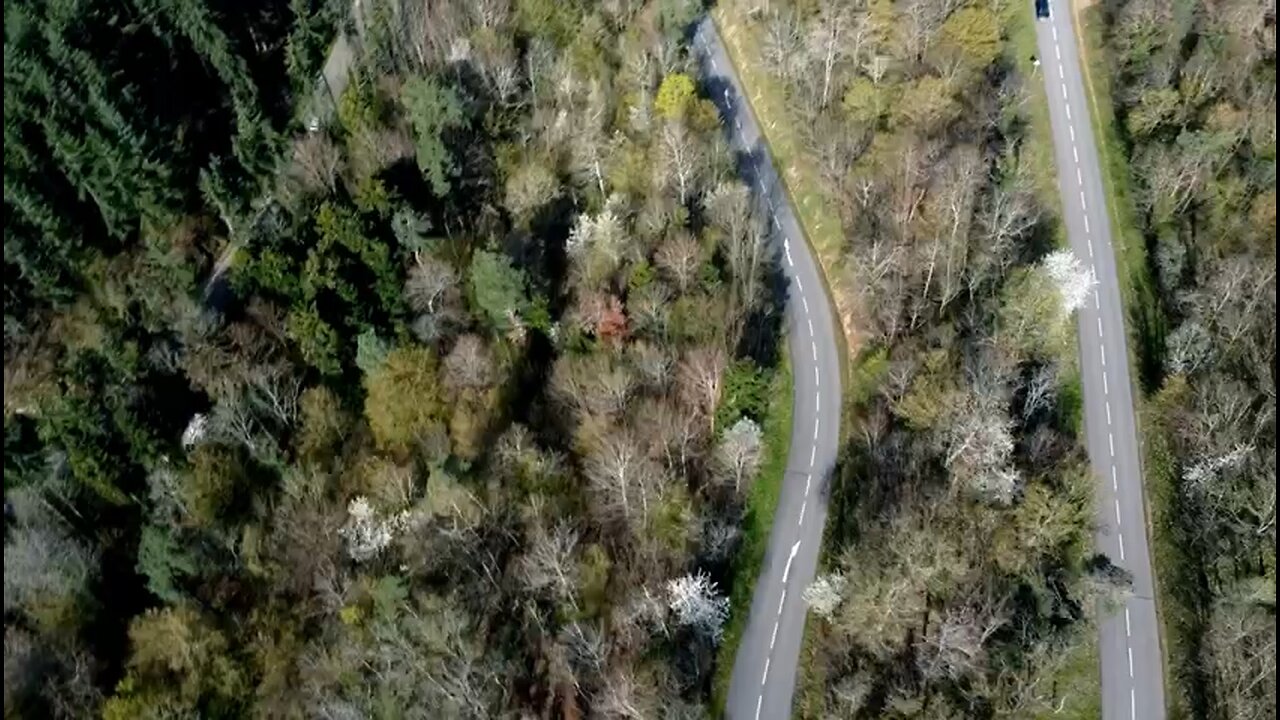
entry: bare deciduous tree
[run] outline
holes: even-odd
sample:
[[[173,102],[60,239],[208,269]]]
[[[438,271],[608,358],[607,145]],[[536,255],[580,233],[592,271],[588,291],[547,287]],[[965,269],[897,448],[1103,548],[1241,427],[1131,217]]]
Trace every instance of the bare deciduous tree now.
[[[706,170],[707,158],[700,139],[688,131],[682,122],[668,122],[663,124],[659,145],[659,157],[657,167],[659,187],[674,188],[678,202],[685,205],[697,191]]]
[[[311,132],[294,141],[290,175],[304,193],[331,193],[335,192],[342,161],[341,152],[325,132]]]
[[[462,318],[462,298],[459,278],[455,270],[447,263],[429,255],[419,254],[409,272],[404,289],[405,297],[410,307],[419,316],[415,321],[415,332],[425,341],[432,342],[444,336]]]
[[[988,639],[1008,621],[1000,607],[986,605],[979,607],[965,605],[947,609],[940,621],[933,624],[924,638],[924,651],[917,657],[921,670],[927,677],[957,680],[979,673],[985,666],[985,645]]]
[[[656,502],[662,478],[662,470],[647,457],[631,431],[622,429],[606,433],[588,453],[585,459],[585,471],[593,489],[601,515],[610,520],[621,522],[638,529],[650,517],[652,503]]]
[[[557,600],[570,603],[577,610],[576,596],[578,588],[576,551],[578,543],[578,533],[565,525],[560,525],[548,532],[540,528],[535,531],[528,551],[520,562],[521,576],[528,588],[536,593],[548,589]]]
[[[444,360],[443,365],[444,374],[443,379],[446,386],[454,390],[469,389],[484,389],[490,387],[494,381],[495,369],[492,354],[483,339],[473,334],[466,334],[458,338],[454,346]]]
[[[669,233],[667,238],[658,249],[655,258],[658,267],[665,271],[675,283],[681,293],[687,292],[692,285],[696,283],[703,263],[703,250],[697,239],[683,229],[678,229]]]
[[[635,385],[634,374],[628,366],[616,359],[604,355],[594,354],[585,356],[574,355],[564,356],[557,360],[551,377],[551,388],[556,397],[568,406],[591,415],[613,419],[621,414],[633,392]]]
[[[708,421],[714,431],[714,412],[720,398],[723,375],[726,367],[726,360],[724,351],[718,347],[698,347],[686,353],[679,366],[679,381],[682,398]]]

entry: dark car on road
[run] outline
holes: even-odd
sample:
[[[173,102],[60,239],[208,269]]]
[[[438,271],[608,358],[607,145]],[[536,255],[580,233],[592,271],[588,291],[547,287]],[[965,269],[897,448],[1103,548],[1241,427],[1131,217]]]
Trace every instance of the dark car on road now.
[[[1035,0],[1035,7],[1036,17],[1039,19],[1046,19],[1050,17],[1049,0]]]

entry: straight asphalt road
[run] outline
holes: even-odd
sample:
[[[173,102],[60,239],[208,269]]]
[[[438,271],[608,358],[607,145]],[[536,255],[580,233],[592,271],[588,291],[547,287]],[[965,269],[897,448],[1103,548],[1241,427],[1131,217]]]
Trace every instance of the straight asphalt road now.
[[[828,503],[828,480],[836,457],[841,390],[836,328],[820,270],[809,249],[724,46],[711,19],[704,17],[695,27],[693,48],[700,62],[704,84],[720,110],[731,146],[738,152],[742,177],[751,186],[772,230],[788,290],[784,325],[794,379],[793,424],[785,478],[744,633],[736,656],[725,711],[728,718],[739,720],[787,718],[790,714],[807,607],[801,593],[814,578]]]
[[[1048,100],[1065,224],[1071,248],[1082,262],[1093,271],[1097,282],[1090,302],[1079,312],[1078,329],[1088,451],[1096,474],[1097,548],[1133,576],[1132,593],[1120,611],[1102,620],[1100,630],[1101,683],[1103,717],[1109,720],[1162,720],[1165,716],[1162,659],[1153,594],[1153,581],[1143,497],[1143,487],[1126,342],[1126,331],[1106,199],[1081,70],[1070,0],[1050,0],[1050,17],[1037,20],[1037,41]]]

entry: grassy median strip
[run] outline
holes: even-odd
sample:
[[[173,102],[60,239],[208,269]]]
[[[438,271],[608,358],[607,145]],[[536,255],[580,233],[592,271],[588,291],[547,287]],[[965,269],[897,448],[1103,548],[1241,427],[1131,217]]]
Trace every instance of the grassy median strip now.
[[[763,423],[764,447],[765,453],[757,480],[750,489],[747,498],[742,544],[735,559],[730,590],[730,614],[718,655],[712,695],[713,715],[719,717],[723,712],[736,653],[744,630],[785,476],[790,444],[793,408],[793,377],[789,363],[784,357],[779,363],[771,382],[768,414]]]
[[[833,310],[845,337],[845,342],[836,343],[840,352],[842,375],[847,375],[852,329],[847,326],[854,300],[854,294],[842,270],[843,231],[838,214],[831,207],[813,163],[805,155],[802,141],[788,109],[789,101],[782,83],[766,71],[748,49],[760,47],[762,40],[758,28],[742,19],[734,8],[722,3],[710,12],[746,94],[750,106],[781,177],[806,239],[821,265],[824,283],[834,304]]]

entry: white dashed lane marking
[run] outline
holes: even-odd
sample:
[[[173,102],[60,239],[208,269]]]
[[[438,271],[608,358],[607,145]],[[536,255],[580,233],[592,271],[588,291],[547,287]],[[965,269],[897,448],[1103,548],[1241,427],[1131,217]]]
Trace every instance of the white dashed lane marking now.
[[[1100,345],[1100,352],[1101,364],[1104,368],[1106,365],[1106,360],[1105,345]],[[1097,296],[1097,291],[1095,289],[1095,300]]]
[[[1097,319],[1097,324],[1098,336],[1102,338],[1103,332],[1102,322],[1100,316]]]
[[[798,290],[802,295],[802,299],[805,300],[805,304],[806,312],[808,312],[807,299],[803,297],[804,289],[802,280],[798,276],[794,279]]]
[[[1113,459],[1115,455],[1113,434],[1109,432],[1108,437],[1110,454]]]
[[[1077,166],[1076,170],[1077,180],[1078,184],[1083,185],[1082,173],[1080,168]]]
[[[813,437],[815,444],[819,434],[820,423],[819,418],[815,417],[814,430]]]
[[[1068,127],[1071,141],[1074,143],[1075,141],[1075,133],[1073,125]]]
[[[1107,373],[1103,371],[1102,375],[1104,392],[1104,395],[1109,395],[1109,386]]]
[[[803,527],[804,518],[807,506],[807,497],[802,503],[802,504],[799,516],[798,525],[799,527]]]
[[[1068,97],[1067,92],[1065,85],[1061,86],[1062,95],[1064,100],[1067,100]]]
[[[1124,537],[1123,533],[1119,533],[1118,535],[1119,551],[1120,559],[1122,562],[1126,560],[1125,556]]]
[[[1083,216],[1084,223],[1084,227],[1086,235],[1088,235],[1090,231],[1089,220],[1087,214]]]
[[[779,615],[781,615],[785,602],[786,592],[785,587],[780,598],[777,613]]]
[[[1128,650],[1128,663],[1129,675],[1132,679],[1134,676],[1134,669],[1132,648],[1130,647]]]
[[[1113,464],[1111,467],[1111,472],[1113,491],[1118,491],[1118,483],[1117,472],[1116,468]]]
[[[1119,500],[1115,498],[1114,503],[1114,511],[1117,525],[1119,526],[1121,523],[1120,506]]]
[[[1069,104],[1064,106],[1067,120],[1070,122],[1072,118],[1071,117],[1071,108]]]
[[[810,337],[813,337],[814,331],[812,321],[811,319],[807,319],[808,330]]]
[[[755,720],[759,720],[760,715],[763,696],[761,695],[757,698],[757,703],[755,713]]]
[[[808,314],[809,310],[807,300],[808,299],[803,296],[801,297],[805,313]]]
[[[1074,161],[1078,164],[1079,162],[1078,149],[1073,143],[1072,149],[1073,157]]]
[[[815,365],[814,369],[815,385],[819,385],[820,384],[820,380],[818,368]]]
[[[1105,404],[1106,413],[1108,426],[1112,425],[1112,418],[1110,405],[1108,400]]]
[[[1127,606],[1124,611],[1125,619],[1125,628],[1127,637],[1131,637],[1131,629],[1130,612]]]
[[[1090,258],[1092,258],[1094,254],[1091,238],[1087,238],[1087,247]]]
[[[820,405],[821,393],[815,393],[815,413],[820,411]]]
[[[809,462],[809,466],[811,469],[814,465],[816,460],[816,445],[811,447],[811,457]]]
[[[779,625],[775,623],[771,636],[770,647],[771,651],[774,648],[776,641],[778,629]]]
[[[1065,77],[1063,67],[1060,63],[1058,66],[1058,71],[1060,79],[1061,80],[1065,80]]]
[[[761,681],[761,685],[764,685],[767,681],[770,663],[772,658],[766,657],[764,668],[762,675]]]
[[[1087,203],[1083,189],[1079,192],[1082,211],[1087,213]]]
[[[818,356],[816,348],[816,343],[811,341],[811,345],[812,355],[815,362],[816,363],[818,359]]]
[[[1130,691],[1131,719],[1132,720],[1136,717],[1136,696],[1135,689],[1131,687]]]

